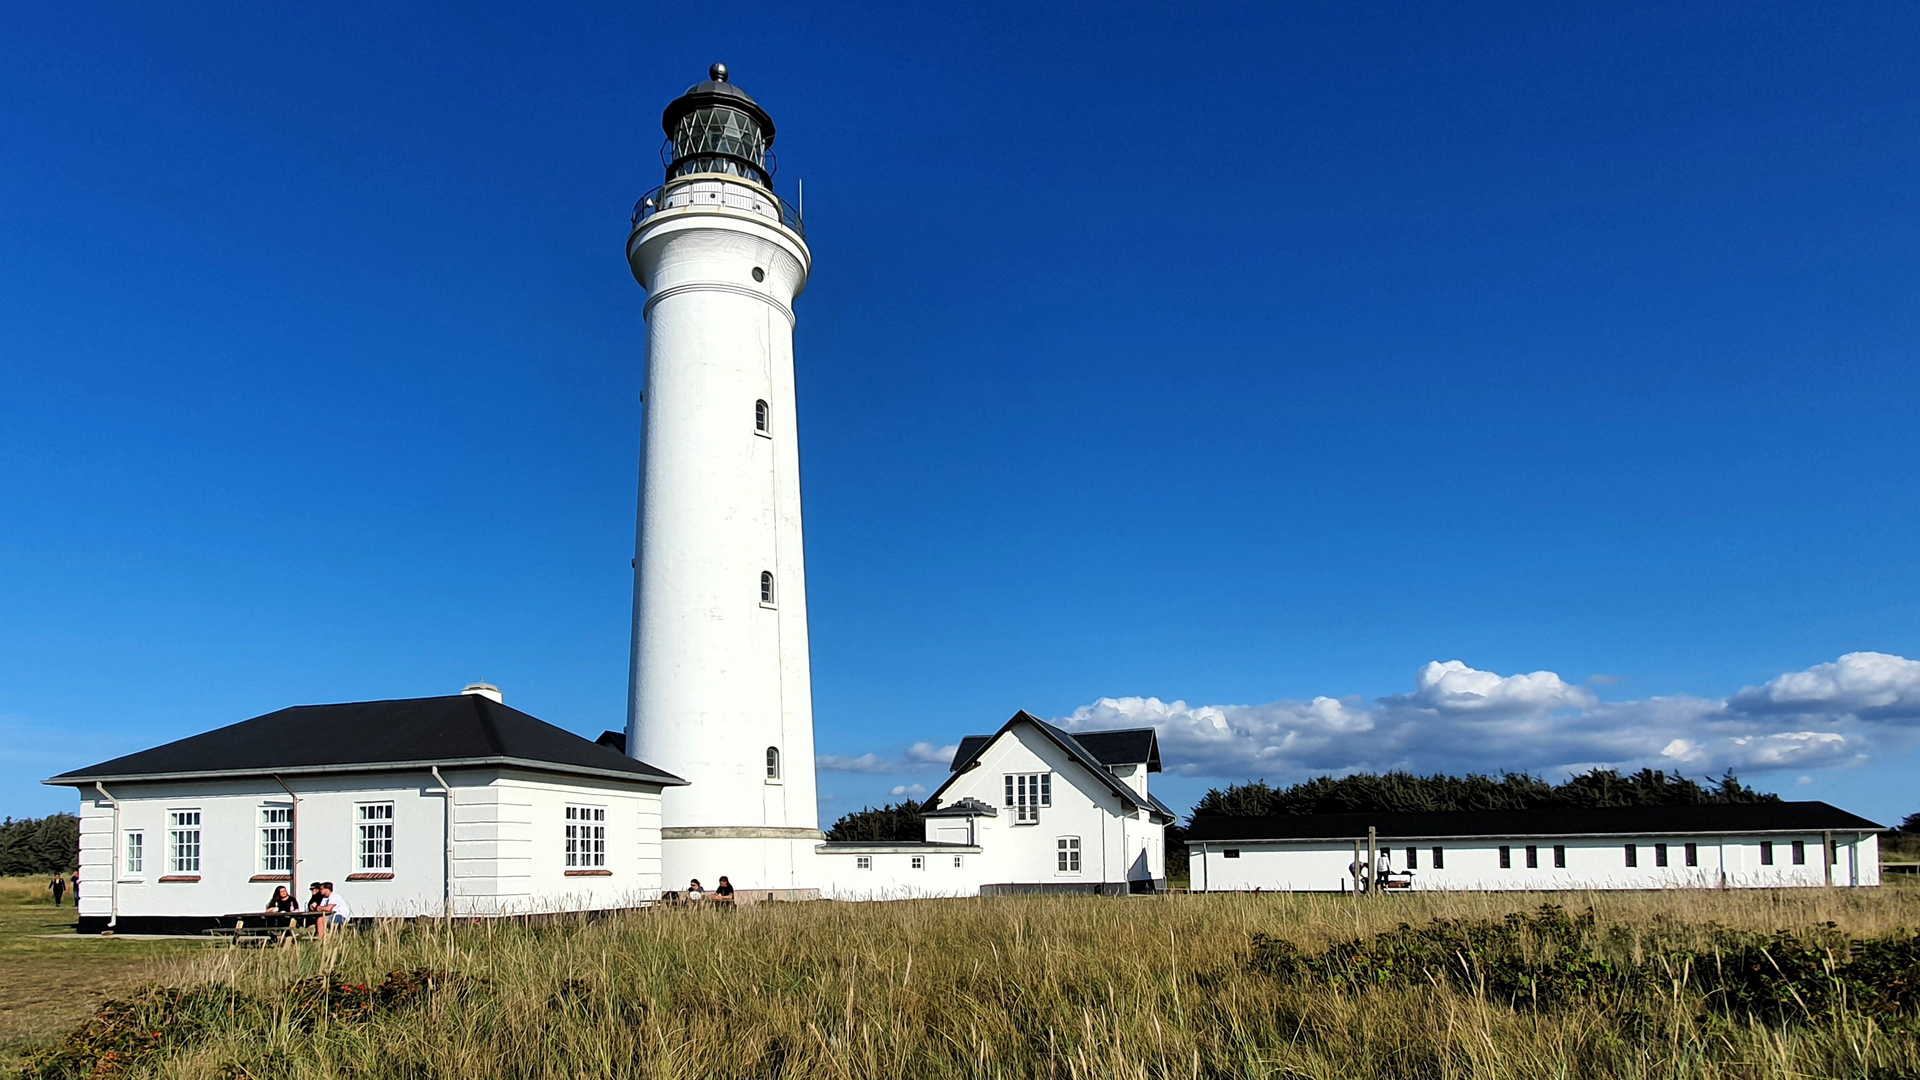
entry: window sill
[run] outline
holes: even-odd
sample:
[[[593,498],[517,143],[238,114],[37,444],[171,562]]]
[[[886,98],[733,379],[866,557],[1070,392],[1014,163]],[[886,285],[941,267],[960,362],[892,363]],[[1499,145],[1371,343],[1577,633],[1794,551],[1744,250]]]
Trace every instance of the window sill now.
[[[392,880],[395,876],[393,872],[359,872],[350,874],[346,877],[346,881],[371,881]]]
[[[778,610],[777,605],[775,604],[762,601],[758,606],[763,609],[768,610]]]
[[[770,431],[756,430],[754,434],[758,437],[765,439],[771,440],[773,437]]]
[[[253,883],[270,882],[291,882],[291,875],[287,873],[259,873],[250,877],[249,881]]]
[[[568,870],[564,871],[565,876],[572,877],[585,877],[612,876],[612,871],[603,869],[589,869],[587,870]]]
[[[165,883],[195,883],[201,881],[201,874],[170,874],[159,877],[158,881]]]
[[[783,784],[783,780],[780,778],[768,778],[764,781],[767,786],[779,786]]]

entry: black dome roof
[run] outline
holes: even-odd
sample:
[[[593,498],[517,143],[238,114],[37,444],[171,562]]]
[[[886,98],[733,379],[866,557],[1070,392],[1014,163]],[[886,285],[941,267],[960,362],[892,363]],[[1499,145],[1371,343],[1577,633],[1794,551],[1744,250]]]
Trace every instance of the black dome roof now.
[[[683,95],[669,103],[663,114],[663,130],[670,137],[674,134],[677,122],[689,113],[701,108],[718,105],[730,107],[746,113],[759,124],[769,145],[774,141],[775,126],[771,117],[750,95],[728,81],[725,64],[714,64],[710,73],[712,77],[689,87]]]

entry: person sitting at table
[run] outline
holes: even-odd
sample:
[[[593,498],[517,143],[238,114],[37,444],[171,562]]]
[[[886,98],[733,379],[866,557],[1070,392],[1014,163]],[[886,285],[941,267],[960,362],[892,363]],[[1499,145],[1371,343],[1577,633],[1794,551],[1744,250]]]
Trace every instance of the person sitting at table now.
[[[298,910],[298,905],[287,886],[281,885],[276,887],[265,910],[271,914],[290,914]]]
[[[314,882],[309,884],[310,895],[306,905],[306,910],[311,912],[320,910],[324,902],[322,894],[322,883]]]
[[[726,875],[721,875],[718,880],[718,884],[714,892],[713,900],[717,902],[732,903],[734,899],[734,889]]]
[[[345,925],[352,917],[350,906],[336,890],[333,882],[321,882],[322,905],[319,910],[325,915],[321,921],[322,933],[328,927],[337,927]]]
[[[687,900],[692,901],[697,901],[705,899],[704,890],[699,880],[696,878],[691,880],[685,894]]]

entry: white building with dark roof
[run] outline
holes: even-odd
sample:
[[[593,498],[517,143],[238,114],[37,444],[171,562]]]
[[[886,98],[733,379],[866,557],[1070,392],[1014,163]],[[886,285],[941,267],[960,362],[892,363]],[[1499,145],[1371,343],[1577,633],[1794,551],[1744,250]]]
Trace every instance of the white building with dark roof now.
[[[1193,891],[1351,891],[1361,886],[1429,890],[1573,890],[1872,886],[1880,883],[1876,833],[1884,827],[1821,801],[1680,806],[1650,806],[1488,811],[1324,814],[1257,817],[1196,817],[1187,833]]]
[[[661,792],[686,781],[503,704],[496,689],[479,684],[456,696],[291,707],[46,780],[80,791],[80,931],[181,931],[210,926],[219,916],[263,910],[276,885],[286,884],[303,903],[309,881],[333,881],[358,917],[516,914],[635,906],[659,897]]]
[[[1175,816],[1148,791],[1148,775],[1161,769],[1157,738],[1152,728],[1072,734],[1021,711],[993,735],[969,736],[960,743],[947,780],[927,800],[924,839],[914,843],[827,841],[816,848],[823,894],[842,899],[878,899],[1041,892],[1121,894],[1165,888],[1165,828]]]

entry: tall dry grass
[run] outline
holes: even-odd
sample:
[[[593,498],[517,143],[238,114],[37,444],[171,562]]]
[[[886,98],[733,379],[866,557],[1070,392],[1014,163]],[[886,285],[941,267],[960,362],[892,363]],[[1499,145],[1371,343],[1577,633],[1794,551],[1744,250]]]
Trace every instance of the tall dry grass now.
[[[740,911],[668,909],[538,927],[510,923],[386,925],[296,949],[222,952],[181,967],[177,979],[231,994],[230,1015],[149,1065],[145,1075],[168,1077],[861,1077],[1872,1077],[1920,1076],[1920,1034],[1847,1009],[1776,1024],[1703,1012],[1682,982],[1656,999],[1625,1006],[1533,1011],[1451,988],[1443,979],[1408,977],[1369,991],[1281,984],[1247,969],[1252,934],[1280,934],[1307,949],[1433,917],[1494,919],[1538,906],[1540,894],[1416,894],[1373,898],[1225,895],[1122,899],[1013,898],[856,904],[765,905]],[[1761,931],[1831,923],[1860,936],[1920,926],[1920,890],[1574,894],[1555,898],[1573,910],[1593,910],[1598,931],[1630,951],[1651,926],[1707,945],[1710,924]],[[330,975],[367,984],[393,969],[458,971],[465,980],[422,1004],[348,1022],[287,1007],[287,985]]]

